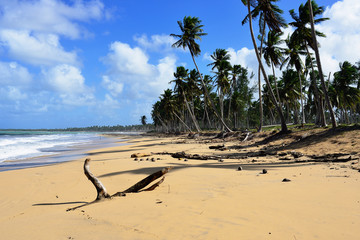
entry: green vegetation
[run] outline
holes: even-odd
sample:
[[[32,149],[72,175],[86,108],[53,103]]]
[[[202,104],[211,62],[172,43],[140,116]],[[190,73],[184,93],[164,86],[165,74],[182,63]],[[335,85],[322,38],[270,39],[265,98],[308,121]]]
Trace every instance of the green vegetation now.
[[[178,39],[172,47],[180,47],[189,50],[196,69],[187,69],[180,65],[174,74],[174,79],[169,79],[173,84],[173,89],[167,89],[153,106],[152,115],[155,131],[187,131],[216,130],[231,131],[231,129],[256,129],[261,132],[263,125],[279,125],[280,130],[284,132],[288,131],[288,124],[293,123],[289,128],[299,125],[304,128],[314,126],[325,127],[330,120],[333,128],[337,126],[337,122],[345,124],[356,123],[360,121],[360,61],[354,64],[347,61],[340,63],[340,70],[336,72],[325,82],[316,37],[327,37],[322,33],[316,30],[314,25],[329,19],[319,17],[324,12],[324,8],[309,0],[299,6],[298,13],[293,9],[289,11],[293,21],[289,23],[295,30],[288,36],[283,36],[283,29],[288,26],[281,15],[283,11],[273,3],[279,0],[242,0],[243,4],[247,7],[248,13],[243,20],[243,24],[249,24],[252,39],[259,66],[259,84],[255,86],[249,86],[250,80],[254,75],[241,65],[231,65],[231,57],[226,49],[216,49],[211,56],[213,62],[209,64],[211,75],[202,75],[196,63],[195,57],[200,55],[201,51],[197,41],[207,35],[204,31],[200,20],[196,17],[185,16],[183,21],[177,21],[182,34],[170,34]],[[253,29],[253,22],[258,19],[259,26],[259,36],[257,42]],[[266,73],[262,60],[273,70],[271,74]],[[275,76],[275,68],[280,68],[282,72],[281,76]],[[254,100],[254,92],[259,89],[259,100]],[[260,77],[265,80],[265,85],[261,84]]]

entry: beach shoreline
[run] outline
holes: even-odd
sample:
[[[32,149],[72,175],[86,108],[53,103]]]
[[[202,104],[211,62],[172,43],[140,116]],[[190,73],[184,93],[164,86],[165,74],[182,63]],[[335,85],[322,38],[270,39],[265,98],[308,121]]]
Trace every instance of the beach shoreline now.
[[[125,197],[115,198],[69,212],[65,210],[92,201],[96,198],[96,190],[83,173],[84,157],[76,160],[59,164],[4,172],[0,172],[0,187],[4,193],[0,197],[0,223],[1,239],[198,239],[356,239],[359,234],[360,213],[360,173],[352,167],[360,165],[356,159],[359,155],[353,151],[360,141],[357,130],[344,133],[343,138],[338,135],[302,147],[286,142],[286,138],[271,141],[265,145],[259,145],[262,140],[259,135],[242,143],[236,138],[230,141],[210,137],[190,138],[186,135],[168,137],[144,136],[133,138],[126,141],[127,145],[89,150],[88,155],[91,159],[90,169],[104,185],[110,194],[124,190],[150,174],[168,166],[174,167],[165,177],[165,181],[153,191],[129,194]],[[280,144],[285,144],[295,151],[309,155],[313,153],[352,152],[353,160],[339,163],[325,162],[320,163],[285,161],[274,155],[252,156],[251,153],[273,148]],[[182,151],[190,154],[229,156],[222,161],[216,160],[184,159],[173,158],[169,153]],[[142,160],[131,158],[133,153],[150,153],[157,161]],[[223,151],[208,149],[211,146],[225,144],[227,149]],[[346,139],[349,143],[338,144]],[[286,177],[290,182],[283,182]],[[291,151],[287,149],[278,152]]]
[[[41,149],[41,152],[39,152],[38,156],[34,156],[26,157],[15,159],[0,161],[0,172],[5,171],[11,171],[11,170],[28,168],[54,164],[75,160],[87,156],[87,152],[93,149],[111,147],[120,145],[128,139],[131,139],[137,136],[134,134],[125,134],[123,133],[119,134],[93,133],[89,140],[84,143],[74,141],[73,143],[66,146],[54,146],[50,148],[45,149]]]

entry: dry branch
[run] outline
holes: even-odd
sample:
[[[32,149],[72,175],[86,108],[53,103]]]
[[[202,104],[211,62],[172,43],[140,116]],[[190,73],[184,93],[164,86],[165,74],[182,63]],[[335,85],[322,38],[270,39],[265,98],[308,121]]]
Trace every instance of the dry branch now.
[[[92,182],[95,187],[97,191],[97,198],[93,201],[76,207],[67,209],[67,211],[71,211],[91,204],[99,202],[105,199],[112,199],[113,197],[117,197],[126,196],[126,193],[135,193],[143,191],[151,191],[158,187],[165,179],[164,175],[174,167],[167,167],[150,175],[143,179],[124,191],[118,192],[110,196],[107,192],[104,186],[99,179],[94,176],[90,171],[89,166],[90,158],[87,158],[84,163],[84,172],[87,178]],[[160,177],[164,177],[162,179],[149,187],[150,188],[143,189],[151,183]]]
[[[89,166],[90,158],[87,158],[84,163],[84,173],[88,179],[92,182],[95,187],[97,191],[97,196],[96,200],[100,200],[106,198],[110,198],[110,196],[107,192],[104,186],[100,181],[100,180],[93,175],[90,171]]]

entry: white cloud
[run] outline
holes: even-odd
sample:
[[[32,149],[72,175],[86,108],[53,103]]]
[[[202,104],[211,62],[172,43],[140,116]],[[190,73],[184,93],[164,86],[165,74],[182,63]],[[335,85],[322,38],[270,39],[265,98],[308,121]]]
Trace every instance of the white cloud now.
[[[27,31],[1,30],[0,33],[0,39],[7,48],[10,56],[18,60],[26,62],[35,65],[53,65],[58,63],[62,63],[77,64],[77,58],[76,53],[72,52],[65,52],[59,42],[59,36],[52,34],[31,34]]]
[[[149,40],[148,35],[144,34],[143,35],[134,37],[134,40],[143,48],[154,51],[168,51],[172,49],[171,45],[175,42],[176,42],[175,38],[169,35],[152,35]]]
[[[94,100],[93,90],[85,85],[85,80],[81,73],[79,69],[73,66],[65,64],[61,64],[49,69],[49,70],[43,72],[44,80],[50,87],[53,91],[58,93],[64,104],[73,105],[78,105],[76,106],[92,104]]]
[[[172,79],[176,61],[174,57],[167,56],[159,60],[158,64],[156,65],[149,63],[149,58],[143,49],[136,47],[132,48],[127,44],[119,42],[114,42],[110,47],[110,53],[104,58],[104,62],[109,66],[109,71],[103,78],[103,84],[111,93],[114,97],[121,93],[122,98],[137,99],[154,99],[158,97],[161,92],[169,86],[168,82]]]
[[[48,33],[53,33],[63,35],[72,38],[78,38],[87,33],[75,22],[86,22],[95,19],[101,19],[104,15],[104,6],[102,2],[98,0],[85,1],[81,0],[74,1],[73,5],[68,5],[62,1],[56,0],[37,0],[31,1],[9,0],[0,0],[0,28],[10,28],[16,30],[24,30]]]
[[[0,83],[3,87],[4,85],[13,86],[18,86],[23,85],[21,86],[26,86],[30,84],[32,80],[32,77],[28,70],[24,67],[20,65],[16,62],[0,62]]]
[[[324,16],[331,19],[316,26],[316,29],[326,34],[326,38],[318,38],[318,40],[321,45],[320,52],[325,74],[331,72],[333,73],[339,69],[338,65],[339,62],[348,61],[354,63],[360,59],[360,45],[358,44],[360,41],[360,1],[356,0],[345,0],[337,2],[330,7],[328,7],[324,13]]]
[[[143,50],[137,47],[131,48],[128,44],[119,42],[118,41],[111,44],[110,48],[110,52],[105,59],[105,63],[109,64],[112,68],[113,71],[119,72],[123,74],[138,75],[142,75],[144,76],[151,75],[154,70],[154,66],[147,63],[149,59]]]
[[[114,81],[111,81],[109,77],[109,76],[104,75],[103,78],[102,83],[105,88],[108,89],[111,95],[112,96],[116,97],[120,94],[122,93],[124,85],[125,84]]]

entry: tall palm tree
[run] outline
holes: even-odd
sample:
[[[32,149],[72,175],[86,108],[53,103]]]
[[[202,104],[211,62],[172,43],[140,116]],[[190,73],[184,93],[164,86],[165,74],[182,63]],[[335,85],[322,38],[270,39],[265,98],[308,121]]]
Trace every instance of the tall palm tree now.
[[[291,16],[294,21],[289,23],[289,25],[293,26],[295,29],[291,36],[291,41],[296,42],[300,45],[304,45],[307,51],[307,56],[311,58],[308,46],[314,49],[316,45],[312,36],[312,30],[308,26],[310,23],[310,11],[308,5],[308,1],[305,5],[301,4],[298,9],[298,15],[293,8],[289,11]],[[322,106],[321,95],[320,97],[319,91],[315,82],[312,82],[312,84],[314,91],[316,106],[318,106],[318,110],[317,113],[319,113],[320,123],[321,126],[326,126],[326,121],[323,107]],[[313,12],[314,21],[314,23],[320,23],[329,19],[330,18],[318,18],[324,11],[324,7],[320,7],[314,2],[312,2]],[[327,37],[323,32],[315,31],[316,36],[321,37]],[[314,66],[311,61],[312,73],[315,73]],[[310,78],[314,81],[317,79],[313,76]]]
[[[181,34],[169,34],[172,36],[179,39],[179,40],[175,42],[172,46],[177,48],[181,47],[189,50],[195,66],[200,76],[201,82],[205,91],[205,96],[209,99],[215,114],[218,118],[227,131],[231,132],[231,130],[226,124],[217,111],[215,105],[209,96],[207,89],[202,76],[195,60],[196,56],[200,55],[201,52],[200,47],[196,40],[201,40],[201,37],[207,35],[202,29],[203,25],[201,25],[201,21],[197,17],[185,16],[182,21],[177,22],[181,30]]]
[[[280,44],[284,43],[284,40],[281,39],[283,32],[269,31],[267,37],[268,38],[264,41],[264,45],[263,52],[266,63],[269,67],[271,66],[273,74],[275,80],[274,82],[275,88],[277,95],[279,103],[280,102],[279,89],[278,91],[275,72],[275,67],[279,67],[284,60],[283,53],[283,48],[279,47]]]
[[[332,127],[335,128],[337,127],[337,124],[331,102],[330,101],[326,87],[322,69],[321,61],[317,43],[314,18],[313,7],[313,5],[315,9],[315,1],[308,0],[308,5],[310,13],[309,12],[310,20],[312,38],[314,43],[314,49],[318,67],[319,75],[320,75],[321,83],[322,88],[325,95],[326,102],[329,110],[332,123]]]
[[[232,106],[232,96],[234,93],[236,89],[236,84],[238,76],[241,74],[242,69],[241,65],[236,65],[236,64],[232,66],[231,71],[230,89],[229,98],[229,104],[228,115],[228,119],[230,119],[231,111],[231,110],[235,109]]]
[[[202,131],[201,130],[199,126],[194,113],[191,109],[189,105],[189,103],[186,96],[186,89],[185,82],[188,77],[189,74],[187,69],[184,68],[186,67],[180,66],[181,67],[177,67],[177,69],[175,73],[174,74],[175,79],[169,82],[173,82],[175,83],[174,90],[178,95],[182,96],[185,103],[187,109],[195,127],[197,131],[198,132]]]
[[[291,40],[289,36],[288,39],[284,42],[286,42],[288,48],[284,50],[284,54],[288,56],[284,59],[284,60],[281,66],[281,69],[286,63],[288,67],[295,67],[296,71],[297,71],[300,89],[300,99],[301,103],[302,119],[302,126],[304,126],[305,122],[305,114],[303,101],[302,86],[302,72],[304,67],[304,63],[301,59],[301,55],[306,55],[306,51],[303,49],[303,45],[299,45],[295,42],[291,42]]]
[[[266,25],[271,30],[277,32],[281,32],[281,27],[285,27],[287,26],[285,21],[281,15],[284,12],[277,6],[271,2],[276,2],[279,0],[250,0],[246,1],[246,0],[241,1],[250,8],[250,5],[253,6],[253,10],[251,12],[249,8],[248,14],[242,22],[243,25],[249,20],[249,25],[253,25],[250,21],[260,15],[259,22],[259,27],[261,35],[260,40],[261,42],[260,47],[259,60],[258,58],[259,64],[258,83],[259,93],[260,121],[260,125],[258,131],[261,131],[262,127],[263,115],[263,110],[261,92],[261,78],[260,73],[263,72],[261,67],[262,63],[260,65],[262,54],[262,49],[265,33]],[[278,110],[281,110],[281,107],[279,106]],[[253,39],[254,46],[255,48],[255,42]],[[251,31],[253,31],[252,28],[251,26]],[[264,78],[267,78],[265,75]]]
[[[294,111],[294,122],[296,123],[298,118],[297,114],[298,104],[298,100],[300,97],[300,91],[298,81],[298,73],[294,70],[289,68],[282,72],[282,76],[279,82],[280,94],[282,100],[285,107],[287,111],[287,117],[289,121],[290,113],[291,109],[295,110]]]
[[[261,60],[260,55],[258,51],[252,25],[252,17],[251,10],[250,6],[253,6],[255,8],[259,5],[258,2],[260,3],[264,3],[267,1],[265,0],[260,0],[256,1],[252,0],[242,0],[243,4],[247,6],[248,10],[249,26],[255,53],[261,69],[264,78],[266,82],[266,83],[269,87],[271,98],[275,105],[281,121],[281,130],[282,132],[286,132],[288,131],[285,119],[281,108],[278,103],[268,78]],[[280,29],[280,25],[279,21],[275,18],[275,14],[271,14],[272,10],[271,6],[266,13],[268,13],[266,18],[265,16],[265,18],[268,23],[268,26],[270,30],[282,31]]]
[[[217,87],[218,91],[219,98],[219,102],[221,118],[224,119],[224,98],[225,94],[229,91],[230,88],[229,73],[231,70],[231,65],[229,61],[230,59],[230,55],[227,50],[223,49],[216,49],[216,50],[211,56],[211,58],[215,61],[212,63],[208,64],[208,66],[213,66],[212,69],[217,71],[214,71],[215,75],[215,83]]]

